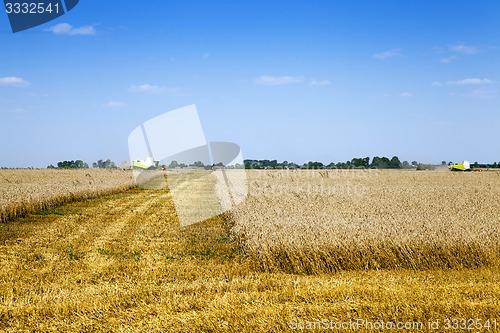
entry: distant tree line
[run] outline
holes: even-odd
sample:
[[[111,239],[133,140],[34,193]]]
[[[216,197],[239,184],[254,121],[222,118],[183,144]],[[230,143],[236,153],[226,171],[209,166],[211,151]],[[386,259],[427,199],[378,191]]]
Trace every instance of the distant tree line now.
[[[291,162],[286,161],[280,162],[276,160],[252,160],[248,159],[244,161],[246,169],[363,169],[367,168],[380,169],[393,169],[416,168],[419,162],[413,161],[411,164],[407,161],[401,162],[397,156],[394,156],[390,159],[386,157],[382,157],[374,156],[370,163],[370,157],[358,158],[354,158],[349,161],[325,164],[317,161],[310,161],[301,165]]]
[[[474,168],[500,168],[500,162],[495,162],[491,164],[484,164],[478,163],[477,161],[473,163],[470,165]]]
[[[110,168],[114,169],[117,168],[116,163],[112,161],[109,159],[105,160],[107,161],[99,160],[98,161],[93,163],[93,168]]]
[[[168,169],[185,168],[213,169],[218,167],[233,168],[258,169],[369,169],[405,169],[428,170],[435,169],[437,165],[425,164],[414,161],[410,162],[406,161],[401,162],[397,155],[391,158],[375,156],[376,157],[353,158],[349,161],[325,164],[317,161],[310,161],[301,165],[296,163],[287,161],[279,162],[276,160],[262,160],[248,159],[244,160],[244,165],[237,164],[229,166],[225,166],[222,162],[206,165],[200,161],[189,164],[172,161],[167,167]],[[57,162],[57,166],[49,165],[48,168],[72,169],[89,168],[89,165],[81,160]],[[92,163],[92,168],[113,169],[117,168],[116,163],[108,159],[102,160]],[[485,164],[475,162],[470,164],[474,168],[500,168],[500,162],[489,163]],[[441,161],[442,166],[453,164],[452,162]]]
[[[75,160],[77,161],[72,160],[70,161],[65,161],[59,162],[57,163],[57,167],[53,166],[52,164],[47,167],[49,168],[53,168],[68,169],[85,168],[89,168],[88,164],[84,162],[81,160]]]
[[[51,168],[66,169],[82,169],[89,168],[89,165],[81,160],[72,160],[70,161],[64,161],[58,162],[55,166],[51,164],[46,168],[53,169]],[[109,159],[105,161],[101,160],[96,161],[92,164],[93,168],[106,168],[108,169],[113,168],[111,169],[117,168],[116,164],[110,160]]]

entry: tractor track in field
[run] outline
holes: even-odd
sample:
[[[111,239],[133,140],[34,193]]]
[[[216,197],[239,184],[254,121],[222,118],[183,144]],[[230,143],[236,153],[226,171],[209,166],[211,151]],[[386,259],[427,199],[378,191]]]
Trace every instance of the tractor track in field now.
[[[95,205],[89,205],[85,202],[74,203],[55,209],[52,215],[49,210],[42,215],[35,214],[11,223],[8,227],[12,229],[17,223],[21,229],[13,238],[5,240],[3,245],[0,245],[0,258],[9,258],[11,263],[16,262],[20,263],[28,261],[35,257],[41,260],[56,261],[70,259],[85,259],[81,262],[96,260],[100,256],[99,252],[107,247],[130,244],[134,237],[134,226],[139,222],[148,222],[148,211],[162,199],[167,200],[168,196],[164,193],[153,191],[146,194],[127,193],[115,196],[118,197],[112,201],[95,199]],[[164,221],[169,224],[172,221]]]

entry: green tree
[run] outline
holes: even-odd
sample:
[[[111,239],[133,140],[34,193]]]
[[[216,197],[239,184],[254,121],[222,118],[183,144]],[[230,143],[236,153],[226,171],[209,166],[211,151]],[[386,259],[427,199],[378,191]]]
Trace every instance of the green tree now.
[[[355,167],[362,167],[363,165],[363,159],[359,158],[353,158],[351,161],[351,165],[353,165]]]
[[[197,161],[192,164],[191,165],[191,166],[198,167],[203,167],[205,166],[201,161]]]
[[[368,157],[364,157],[366,158],[353,158],[351,161],[351,165],[356,168],[365,168],[369,167],[369,162],[370,158]]]
[[[372,161],[371,166],[371,167],[379,169],[385,169],[390,167],[390,165],[391,161],[386,157],[381,157],[375,156]]]
[[[389,168],[396,169],[401,168],[401,163],[398,157],[397,156],[393,156],[390,161],[389,164]]]
[[[117,168],[115,163],[109,159],[108,159],[105,161],[101,160],[103,159],[98,160],[98,161],[93,163],[93,167],[96,168]]]
[[[315,161],[314,162],[310,161],[309,162],[304,164],[303,167],[305,169],[320,169],[324,168],[324,167],[323,163]]]
[[[334,162],[330,162],[327,166],[326,164],[326,168],[330,169],[334,169],[336,168],[336,164]]]
[[[70,161],[66,161],[58,162],[57,165],[58,168],[62,168],[66,169],[73,168],[88,168],[88,165],[82,161],[81,160],[77,160],[77,161],[72,160]]]

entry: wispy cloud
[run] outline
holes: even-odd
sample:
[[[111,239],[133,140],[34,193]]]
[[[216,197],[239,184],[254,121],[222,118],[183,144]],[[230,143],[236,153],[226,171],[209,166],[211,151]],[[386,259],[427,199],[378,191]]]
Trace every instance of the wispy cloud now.
[[[410,92],[403,92],[398,95],[403,98],[408,98],[413,97],[413,94]]]
[[[466,78],[466,79],[442,82],[438,81],[432,82],[431,86],[436,87],[451,86],[456,88],[454,89],[459,89],[459,92],[453,91],[449,92],[449,96],[458,96],[474,98],[485,99],[493,99],[498,97],[499,93],[497,82],[493,80],[485,78]]]
[[[67,23],[60,23],[49,28],[44,30],[44,31],[49,32],[60,35],[95,35],[96,31],[94,27],[89,25],[83,26],[77,28]]]
[[[475,78],[466,78],[466,79],[454,81],[448,81],[447,84],[450,85],[486,85],[494,83],[494,81],[489,79],[483,78],[485,79]]]
[[[330,84],[331,82],[328,80],[313,80],[309,82],[309,85],[312,86],[325,86]]]
[[[482,52],[481,47],[469,45],[462,43],[459,44],[455,44],[444,47],[436,47],[435,50],[440,54],[445,54],[439,61],[444,64],[448,64],[454,61],[459,59],[464,56],[472,56]]]
[[[211,55],[211,54],[207,52],[203,54],[202,57],[204,59],[208,59]]]
[[[450,63],[458,58],[458,56],[456,55],[451,55],[451,56],[443,58],[440,59],[440,62],[446,64]]]
[[[467,96],[470,97],[482,99],[493,99],[498,97],[499,93],[500,92],[496,89],[492,89],[483,87],[480,87],[480,88],[470,91]]]
[[[25,87],[31,85],[31,83],[27,81],[22,78],[18,77],[1,77],[0,80],[0,85],[2,86],[21,87]]]
[[[377,53],[373,55],[373,58],[380,60],[387,60],[392,58],[396,58],[401,56],[401,49],[397,48],[398,49],[393,49],[383,52]]]
[[[290,84],[299,83],[304,81],[304,78],[300,77],[292,76],[276,76],[264,75],[260,77],[255,81],[257,84],[264,85],[270,85],[274,86]]]
[[[449,48],[450,51],[457,53],[463,54],[472,55],[476,54],[480,52],[480,50],[478,47],[474,46],[467,45],[463,44],[458,44],[454,45],[451,45]]]
[[[466,79],[451,81],[444,82],[436,81],[432,82],[431,86],[438,87],[445,86],[443,85],[456,86],[471,86],[469,85],[478,86],[487,85],[495,83],[495,81],[485,78],[482,79],[478,78],[466,78]]]
[[[112,100],[104,104],[105,107],[110,108],[122,108],[127,107],[127,104],[122,102]]]
[[[163,94],[170,95],[179,95],[181,92],[180,88],[174,87],[169,87],[154,85],[146,83],[147,84],[137,85],[132,85],[128,88],[129,92],[138,93]]]

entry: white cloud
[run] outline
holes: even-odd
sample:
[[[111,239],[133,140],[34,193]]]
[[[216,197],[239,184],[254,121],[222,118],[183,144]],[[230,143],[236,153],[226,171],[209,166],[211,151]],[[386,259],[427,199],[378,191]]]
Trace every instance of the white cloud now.
[[[430,85],[434,87],[453,86],[461,86],[462,93],[452,92],[447,93],[451,96],[459,96],[475,98],[486,99],[493,99],[499,97],[499,90],[496,88],[497,86],[495,81],[485,78],[482,79],[478,78],[465,78],[467,79],[443,82],[435,81]]]
[[[312,86],[322,86],[329,85],[331,82],[328,80],[313,80],[309,82],[309,85]]]
[[[462,44],[456,44],[458,45],[453,45],[449,47],[449,50],[453,52],[458,53],[470,55],[472,55],[476,54],[480,52],[480,50],[478,47]]]
[[[400,97],[407,98],[413,97],[413,94],[410,92],[403,92],[399,94]]]
[[[180,89],[176,87],[171,88],[162,86],[154,85],[146,83],[147,84],[137,85],[131,85],[129,88],[129,92],[140,93],[162,94],[172,95],[176,95],[180,94]]]
[[[458,56],[454,55],[444,58],[442,58],[441,57],[440,62],[446,64],[450,63],[454,60],[458,58]]]
[[[303,82],[304,79],[302,77],[286,76],[276,76],[264,75],[260,77],[256,80],[257,85],[258,84],[265,85],[283,85],[297,83]]]
[[[454,44],[456,45],[451,45],[444,47],[435,47],[437,53],[446,55],[440,59],[440,62],[444,64],[448,64],[452,62],[461,58],[461,56],[468,56],[477,54],[481,52],[480,47],[463,44]]]
[[[487,85],[495,83],[495,81],[489,79],[483,78],[485,79],[475,78],[465,78],[467,79],[452,81],[448,81],[445,83],[437,81],[432,82],[431,86],[436,87],[441,87],[445,85],[457,86],[464,86],[473,85],[477,86],[482,85]]]
[[[488,79],[470,78],[466,78],[466,79],[454,81],[448,81],[447,84],[450,85],[485,85],[494,83],[494,81]]]
[[[18,77],[2,77],[4,78],[0,78],[0,85],[4,86],[21,87],[25,87],[31,85],[31,83],[27,81],[22,78]]]
[[[498,97],[499,93],[499,91],[495,89],[487,89],[483,87],[482,87],[480,88],[479,88],[469,92],[467,96],[474,98],[487,99],[493,99]]]
[[[108,108],[122,108],[127,106],[127,104],[122,102],[112,100],[112,101],[107,102],[104,106]]]
[[[45,31],[60,35],[95,35],[96,31],[94,27],[89,25],[76,28],[71,25],[67,23],[61,23],[44,30]]]
[[[384,52],[373,54],[373,58],[380,60],[385,60],[393,58],[396,58],[401,56],[401,49],[392,49]]]

